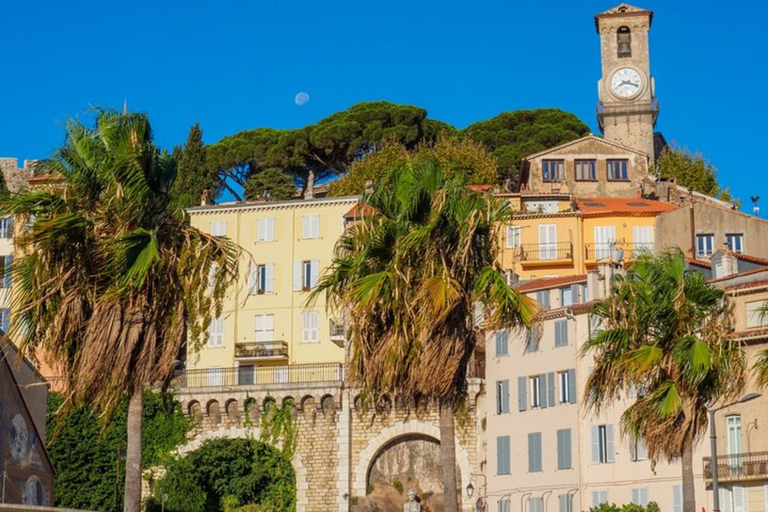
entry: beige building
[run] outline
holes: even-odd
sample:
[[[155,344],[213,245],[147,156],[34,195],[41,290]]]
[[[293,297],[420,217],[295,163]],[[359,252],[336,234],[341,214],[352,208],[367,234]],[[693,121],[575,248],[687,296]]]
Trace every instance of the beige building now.
[[[312,378],[295,372],[312,372],[311,364],[344,362],[344,328],[342,319],[329,316],[323,296],[309,303],[310,293],[333,258],[335,244],[345,228],[346,215],[359,202],[357,197],[334,198],[278,202],[248,202],[195,207],[188,210],[193,226],[211,234],[228,237],[244,249],[239,279],[226,295],[223,314],[212,321],[206,342],[197,351],[190,349],[187,366],[198,371],[195,378],[207,380],[214,386],[225,382],[241,384],[268,382],[287,382]]]

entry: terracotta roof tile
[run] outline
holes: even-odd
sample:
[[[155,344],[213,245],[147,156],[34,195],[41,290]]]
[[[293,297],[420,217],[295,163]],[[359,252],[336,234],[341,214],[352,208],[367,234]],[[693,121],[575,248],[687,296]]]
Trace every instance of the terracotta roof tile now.
[[[692,258],[686,257],[686,261],[690,264],[704,268],[712,268],[712,266],[711,262],[703,260],[700,260]]]
[[[344,215],[343,217],[348,218],[359,218],[365,215],[369,215],[377,211],[372,207],[365,203],[359,202],[348,211]]]
[[[758,281],[729,286],[724,288],[727,290],[737,290],[746,289],[763,286],[768,286],[768,280],[761,280],[763,281]],[[728,276],[731,277],[736,277],[734,276]]]
[[[578,210],[587,213],[661,213],[671,211],[678,208],[676,205],[653,200],[638,198],[586,198],[576,200]]]
[[[516,287],[517,291],[522,292],[526,292],[543,289],[553,288],[569,284],[584,282],[588,279],[585,273],[580,275],[576,275],[550,278],[544,278],[525,282]]]
[[[762,267],[747,271],[736,274],[726,276],[714,279],[710,279],[709,282],[712,283],[726,281],[735,278],[749,275],[768,271],[768,266]]]
[[[763,265],[768,265],[768,259],[758,257],[745,254],[737,253],[732,253],[734,257],[740,260]]]

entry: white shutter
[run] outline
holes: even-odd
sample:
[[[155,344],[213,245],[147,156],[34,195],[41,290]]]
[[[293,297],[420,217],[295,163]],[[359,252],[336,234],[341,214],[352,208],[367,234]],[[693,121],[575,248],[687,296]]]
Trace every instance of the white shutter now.
[[[520,247],[521,240],[520,238],[521,230],[520,226],[507,226],[506,235],[507,235],[506,246],[508,248],[516,248]]]
[[[600,450],[599,427],[596,425],[591,425],[591,443],[592,451],[591,449],[592,457],[592,464],[600,464],[600,458],[599,456]]]
[[[613,424],[608,424],[605,426],[606,438],[606,462],[610,463],[614,462],[615,458],[614,437],[614,428]]]
[[[310,341],[319,341],[319,314],[316,312],[309,313],[310,325]]]
[[[208,381],[208,386],[221,386],[223,382],[223,373],[221,367],[212,367],[207,369]]]
[[[556,225],[539,225],[539,256],[541,260],[557,259],[557,242]]]
[[[320,260],[311,260],[311,266],[310,287],[315,288],[318,282],[320,270]]]
[[[595,246],[595,259],[597,260],[609,258],[611,257],[614,244],[616,240],[615,230],[615,226],[595,226],[594,230]]]
[[[259,342],[268,341],[264,337],[264,326],[265,322],[264,320],[266,315],[259,314],[255,316],[255,341]]]
[[[251,263],[249,267],[247,279],[247,289],[249,295],[255,295],[257,292],[257,274],[256,276],[257,268],[257,264]]]
[[[302,291],[302,262],[295,259],[293,267],[293,291]]]
[[[733,512],[748,512],[747,503],[747,495],[746,488],[741,486],[735,486],[732,488],[733,500]]]
[[[209,332],[208,347],[222,347],[224,344],[224,319],[220,317],[211,320],[209,327]]]
[[[682,512],[682,485],[673,485],[673,512]]]
[[[315,238],[319,238],[320,236],[320,230],[319,215],[313,215],[312,218],[312,237]]]
[[[634,226],[633,231],[634,249],[636,253],[643,251],[652,252],[654,248],[654,235],[652,226]]]
[[[210,231],[212,235],[217,236],[227,236],[227,222],[223,221],[212,221],[210,225]]]
[[[267,240],[267,219],[258,219],[257,224],[257,239],[259,242],[263,242]]]
[[[266,263],[266,279],[265,294],[272,294],[274,290],[274,263]]]
[[[316,214],[312,215],[308,215],[302,216],[302,239],[312,239],[319,238],[319,215]]]
[[[275,240],[275,219],[273,218],[268,218],[267,220],[266,218],[267,229],[267,233],[266,231],[267,236],[266,241],[267,241],[271,242]]]
[[[723,487],[719,487],[720,505],[720,512],[733,512],[733,505],[731,491],[729,488]]]
[[[310,220],[309,216],[302,216],[302,237],[303,239],[307,239],[309,238],[310,230]]]

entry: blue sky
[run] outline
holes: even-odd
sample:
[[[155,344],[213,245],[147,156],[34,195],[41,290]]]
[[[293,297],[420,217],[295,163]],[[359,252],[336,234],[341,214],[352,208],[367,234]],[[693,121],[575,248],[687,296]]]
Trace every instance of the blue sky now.
[[[209,143],[243,129],[265,126],[279,128],[300,127],[360,101],[385,100],[423,106],[431,116],[461,127],[504,111],[522,108],[555,107],[575,113],[597,131],[594,112],[600,68],[598,39],[591,16],[619,3],[604,0],[490,1],[417,0],[376,2],[277,0],[91,2],[78,0],[16,2],[4,4],[0,91],[0,155],[31,159],[45,157],[62,141],[64,120],[97,105],[120,109],[125,97],[130,109],[149,113],[159,144],[170,147],[185,140],[189,126],[199,120]],[[732,7],[713,0],[644,0],[633,4],[656,11],[652,33],[651,64],[661,105],[658,129],[670,140],[702,153],[718,168],[720,180],[751,209],[749,195],[761,195],[764,214],[768,214],[768,164],[757,154],[763,150],[768,114],[766,57],[768,45],[761,22],[768,14],[768,4],[751,0]],[[311,100],[300,108],[293,101],[298,92],[308,92]]]

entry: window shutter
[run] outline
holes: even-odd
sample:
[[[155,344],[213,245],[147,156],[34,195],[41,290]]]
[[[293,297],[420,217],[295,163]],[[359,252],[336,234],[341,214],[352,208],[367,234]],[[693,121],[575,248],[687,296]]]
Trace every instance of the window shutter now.
[[[312,238],[319,238],[319,215],[315,215],[311,216],[311,232]]]
[[[562,494],[558,496],[559,502],[559,512],[570,512],[569,507],[569,495],[567,494]]]
[[[274,241],[275,237],[275,225],[274,218],[266,218],[266,241]]]
[[[614,436],[614,424],[606,424],[606,462],[612,463],[615,459]]]
[[[634,487],[631,491],[632,496],[630,501],[634,504],[640,504],[640,498],[639,494],[640,489]]]
[[[591,460],[592,464],[600,464],[599,456],[600,448],[599,429],[597,425],[591,425],[591,456],[592,454]]]
[[[508,334],[506,330],[501,330],[496,332],[495,336],[496,342],[496,356],[499,357],[508,356]]]
[[[556,402],[555,396],[556,394],[555,379],[555,373],[550,371],[547,375],[548,404],[550,407],[555,406]]]
[[[310,228],[310,220],[308,216],[302,216],[302,238],[305,239],[309,238]]]
[[[554,323],[555,329],[555,347],[562,347],[568,345],[568,320],[559,320]]]
[[[502,475],[506,475],[510,474],[510,436],[499,436],[497,439],[497,474]]]
[[[733,512],[747,512],[746,488],[741,486],[733,486],[732,490],[733,498]]]
[[[8,289],[12,288],[11,287],[12,265],[13,255],[6,255],[4,261],[4,288]]]
[[[569,369],[567,372],[568,381],[569,399],[569,403],[573,404],[577,403],[577,395],[576,378],[575,369]]]
[[[572,298],[573,304],[579,304],[585,301],[580,297],[581,285],[577,284],[573,284],[575,285],[571,285]]]
[[[267,232],[267,219],[258,219],[257,226],[257,241],[266,241],[267,237],[266,230]]]
[[[302,291],[302,261],[296,260],[293,267],[293,291]]]
[[[518,411],[525,411],[527,408],[527,377],[521,375],[518,379]]]
[[[256,277],[257,264],[251,263],[249,267],[247,281],[247,286],[248,294],[252,295],[256,294],[257,290],[257,275]]]
[[[496,386],[497,409],[497,414],[501,414],[503,410],[503,396],[502,385],[503,381],[497,381]]]
[[[571,429],[563,429],[557,431],[557,441],[558,463],[558,469],[568,469],[572,468],[572,458],[571,435]]]
[[[302,341],[304,342],[308,342],[309,340],[309,314],[307,313],[303,313],[302,316]]]
[[[629,443],[630,441],[630,457],[631,461],[636,461],[638,460],[637,453],[637,445],[638,441],[637,440],[633,440],[630,435]]]
[[[266,266],[266,279],[265,294],[272,294],[274,290],[274,263],[267,263]]]
[[[509,380],[504,380],[500,383],[502,384],[501,388],[502,394],[502,402],[501,413],[510,413],[509,394]]]
[[[13,238],[13,233],[14,218],[9,216],[6,220],[6,229],[5,238],[9,239]]]
[[[546,374],[540,374],[539,377],[539,405],[542,409],[547,407],[547,378]]]
[[[529,472],[537,472],[542,470],[541,451],[541,433],[529,433],[528,436],[529,468]]]
[[[11,312],[10,308],[4,308],[0,310],[1,318],[1,323],[0,327],[2,328],[3,332],[7,333],[10,327],[10,312]]]
[[[682,512],[682,485],[673,485],[673,512]]]
[[[543,310],[550,310],[550,290],[543,290],[538,292],[537,293],[537,300],[540,304]]]
[[[311,260],[311,268],[310,287],[315,288],[318,284],[320,269],[320,260]]]

